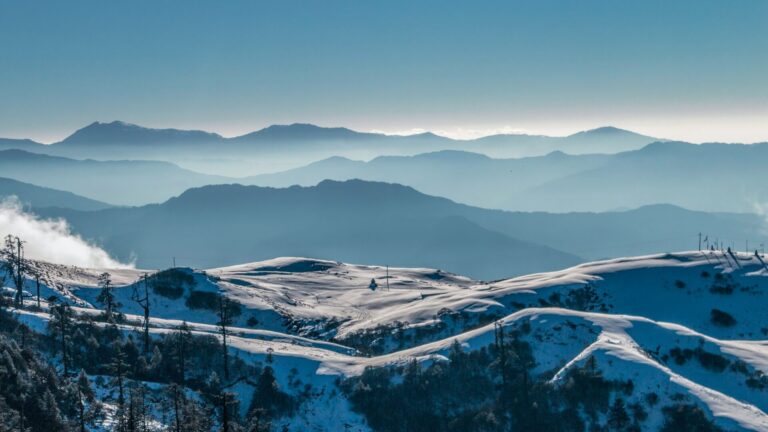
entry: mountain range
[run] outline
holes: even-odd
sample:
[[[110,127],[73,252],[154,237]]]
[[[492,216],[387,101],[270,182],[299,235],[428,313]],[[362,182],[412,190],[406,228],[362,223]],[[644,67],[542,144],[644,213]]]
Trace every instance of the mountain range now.
[[[175,256],[180,263],[196,267],[222,266],[242,261],[246,257],[261,259],[275,254],[333,259],[359,263],[383,262],[398,265],[433,267],[490,280],[509,275],[548,270],[573,265],[586,259],[643,254],[659,250],[678,250],[695,247],[699,231],[708,235],[710,244],[717,239],[740,248],[747,240],[758,248],[766,222],[758,215],[695,212],[668,205],[649,206],[630,211],[597,213],[571,213],[513,212],[482,209],[423,194],[411,188],[394,184],[350,180],[345,182],[325,181],[311,187],[270,188],[238,185],[223,185],[195,188],[161,204],[86,212],[64,209],[34,209],[43,217],[64,217],[76,233],[99,244],[124,262],[136,257],[140,266],[163,267]]]
[[[768,143],[746,145],[732,144],[693,144],[661,141],[636,150],[614,154],[569,155],[562,152],[553,152],[546,155],[513,159],[495,159],[481,154],[458,151],[442,151],[411,156],[379,156],[367,162],[340,157],[332,157],[298,168],[277,173],[238,178],[203,174],[183,168],[169,162],[132,160],[112,161],[79,160],[15,150],[0,150],[0,167],[5,177],[41,186],[62,189],[93,199],[119,205],[140,205],[165,201],[191,187],[229,183],[281,187],[293,185],[313,186],[325,179],[343,180],[356,179],[397,183],[413,187],[422,192],[475,206],[516,211],[581,212],[623,210],[662,203],[708,212],[760,212],[768,200],[768,192],[759,180],[762,173],[762,161],[768,159]]]
[[[231,178],[202,174],[181,168],[169,162],[153,161],[110,161],[80,160],[16,150],[1,150],[0,155],[0,172],[6,177],[44,187],[63,189],[96,200],[118,205],[137,205],[163,201],[189,188],[204,185],[231,182]]]
[[[324,179],[346,180],[355,178],[404,184],[429,194],[443,196],[460,202],[482,207],[512,210],[561,212],[578,211],[610,211],[666,203],[697,210],[717,212],[754,212],[768,202],[768,191],[760,180],[763,170],[763,161],[768,160],[768,143],[746,145],[734,144],[693,144],[677,142],[656,142],[635,150],[613,154],[568,155],[562,152],[554,152],[544,156],[513,159],[495,159],[475,153],[445,151],[413,156],[382,156],[367,162],[334,157],[292,170],[240,179],[242,183],[271,186],[312,185]]]
[[[111,205],[74,194],[70,192],[36,186],[10,179],[0,177],[0,201],[14,197],[22,206],[35,208],[56,207],[85,211],[105,209],[111,207]]]
[[[332,156],[367,159],[382,155],[409,155],[444,150],[468,150],[496,157],[518,157],[545,154],[558,149],[572,154],[589,153],[612,153],[639,148],[658,139],[611,127],[600,128],[563,137],[553,137],[529,135],[497,135],[471,140],[456,140],[429,133],[401,136],[362,132],[337,127],[329,128],[306,124],[275,125],[237,137],[227,138],[208,132],[171,129],[153,129],[118,121],[108,123],[96,122],[78,130],[61,141],[46,146],[27,140],[0,140],[0,149],[13,148],[71,158],[107,160],[140,158],[173,162],[196,171],[229,176],[244,176],[293,168]]]

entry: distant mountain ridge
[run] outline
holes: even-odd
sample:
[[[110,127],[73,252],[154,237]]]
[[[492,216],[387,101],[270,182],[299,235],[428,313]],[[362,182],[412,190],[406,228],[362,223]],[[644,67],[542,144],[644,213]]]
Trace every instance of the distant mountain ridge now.
[[[259,140],[268,140],[272,139],[281,141],[290,140],[315,139],[367,139],[383,136],[379,134],[355,131],[350,129],[342,127],[323,127],[311,124],[301,123],[295,123],[288,125],[272,125],[256,131],[232,138],[232,140],[245,142]]]
[[[18,139],[0,138],[0,150],[4,150],[15,149],[29,151],[42,150],[46,147],[44,144],[28,139]]]
[[[391,135],[369,132],[361,132],[342,127],[324,127],[303,123],[270,126],[237,137],[227,138],[210,132],[173,129],[152,129],[120,121],[95,122],[80,129],[61,141],[50,145],[31,145],[21,140],[0,142],[0,148],[13,148],[79,159],[116,160],[125,159],[146,159],[168,161],[200,172],[237,177],[294,168],[328,157],[337,156],[359,159],[369,159],[384,155],[411,155],[446,150],[469,151],[496,157],[520,157],[542,155],[558,150],[573,154],[598,153],[615,153],[639,148],[658,139],[611,127],[591,130],[564,137],[502,134],[467,140],[458,140],[436,135],[430,132],[412,135]]]
[[[428,132],[405,135],[394,135],[375,132],[363,132],[344,127],[329,127],[306,123],[275,124],[231,138],[226,138],[217,133],[200,130],[189,130],[173,128],[151,128],[119,120],[114,120],[109,122],[96,121],[81,128],[59,141],[51,144],[70,143],[88,143],[102,141],[107,144],[110,139],[119,142],[140,142],[146,139],[153,141],[164,139],[174,140],[191,139],[205,139],[213,141],[225,140],[247,141],[251,139],[265,139],[269,138],[288,139],[346,138],[368,137],[389,138],[418,137],[444,139],[454,141],[458,140]],[[646,142],[661,141],[655,138],[612,126],[604,126],[597,128],[577,132],[564,137],[554,137],[545,135],[515,134],[506,133],[486,135],[478,138],[459,140],[469,142],[497,137],[573,138],[603,135],[626,135],[640,137]],[[41,144],[31,140],[0,138],[0,143],[7,141],[18,141],[21,146],[24,141],[36,144]]]
[[[155,160],[80,160],[21,150],[0,150],[0,167],[3,176],[32,184],[66,190],[85,197],[118,205],[139,205],[162,202],[191,188],[213,184],[236,183],[250,185],[285,187],[293,185],[313,186],[326,179],[341,181],[356,179],[407,185],[429,195],[445,197],[457,202],[479,207],[516,211],[579,212],[600,212],[635,208],[662,203],[667,203],[690,209],[712,212],[749,213],[759,210],[768,200],[768,191],[762,184],[763,161],[768,159],[768,144],[693,144],[678,142],[650,143],[640,149],[611,155],[603,154],[569,155],[558,150],[542,156],[498,160],[483,154],[457,150],[446,150],[406,156],[399,155],[379,156],[366,162],[342,156],[335,156],[290,170],[248,177],[210,175],[183,168],[174,163]],[[301,146],[276,144],[285,154],[304,153]],[[203,163],[217,163],[216,155],[197,160]],[[265,153],[263,160],[268,164],[272,154]],[[348,149],[362,143],[357,141],[348,143]],[[151,149],[155,146],[141,146],[141,149]],[[134,150],[132,154],[145,154]]]
[[[37,186],[10,179],[0,177],[0,200],[15,197],[23,205],[28,205],[34,208],[51,207],[57,207],[69,209],[87,211],[100,210],[112,207],[111,205],[84,197],[65,191]]]
[[[560,212],[579,211],[606,211],[639,207],[661,203],[670,203],[686,208],[714,212],[754,212],[757,204],[768,202],[768,191],[759,180],[763,171],[763,161],[768,160],[768,143],[748,144],[693,144],[681,142],[654,142],[639,149],[615,154],[595,154],[573,155],[556,151],[543,156],[509,159],[495,159],[481,154],[458,151],[443,151],[410,156],[384,156],[365,161],[334,157],[291,170],[248,177],[240,182],[268,186],[313,185],[324,179],[344,180],[353,179],[399,183],[411,186],[427,194],[441,196],[470,205],[507,210]]]
[[[409,188],[397,185],[356,181],[342,182],[326,181],[312,188],[294,187],[281,189],[236,185],[218,185],[192,189],[162,204],[133,208],[110,209],[96,212],[78,212],[58,210],[41,211],[43,216],[64,217],[77,232],[87,238],[98,239],[109,252],[119,257],[137,256],[139,266],[160,266],[171,256],[178,256],[195,267],[223,266],[241,261],[244,256],[259,259],[273,254],[310,256],[363,263],[385,262],[464,271],[468,274],[491,279],[512,273],[519,274],[531,269],[544,270],[577,264],[582,259],[548,246],[520,240],[482,227],[452,209],[456,204],[441,198],[429,197]]]
[[[152,129],[120,121],[114,121],[109,123],[95,122],[74,132],[63,140],[53,145],[69,145],[73,144],[102,145],[131,144],[135,145],[146,144],[157,144],[183,142],[215,142],[223,140],[223,137],[215,133],[193,130],[165,129]]]
[[[50,188],[64,189],[91,199],[121,205],[137,205],[163,201],[192,187],[212,184],[232,182],[229,178],[202,174],[183,169],[169,162],[132,160],[105,161],[87,160],[77,160],[63,157],[17,150],[0,150],[0,172],[5,177]]]
[[[97,241],[120,260],[137,256],[139,267],[163,267],[171,256],[183,257],[189,265],[200,267],[222,266],[273,255],[301,256],[361,263],[388,262],[393,265],[433,267],[487,279],[569,266],[586,259],[644,254],[656,251],[689,249],[695,246],[698,231],[725,240],[760,239],[765,221],[758,215],[714,214],[691,211],[668,205],[651,206],[624,212],[590,213],[532,213],[489,210],[458,204],[447,199],[427,195],[402,185],[355,180],[341,182],[326,180],[316,186],[279,188],[233,185],[218,185],[191,189],[165,203],[134,208],[119,208],[93,212],[42,209],[40,215],[65,218],[79,235]]]

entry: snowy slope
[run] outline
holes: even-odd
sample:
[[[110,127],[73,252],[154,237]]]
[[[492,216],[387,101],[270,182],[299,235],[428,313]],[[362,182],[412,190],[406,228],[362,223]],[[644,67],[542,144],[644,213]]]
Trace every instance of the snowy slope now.
[[[244,305],[243,321],[252,316],[258,318],[261,327],[279,331],[290,329],[299,333],[341,337],[358,331],[401,323],[424,325],[445,316],[446,311],[462,313],[471,321],[482,315],[501,317],[524,307],[559,306],[569,308],[644,316],[655,320],[675,322],[704,333],[721,338],[766,339],[768,324],[763,318],[768,282],[766,267],[761,258],[748,254],[707,251],[670,254],[618,259],[585,264],[559,271],[531,275],[493,282],[483,282],[431,269],[386,268],[298,258],[284,258],[202,271],[184,270],[194,274],[197,283],[196,290],[219,291]],[[95,305],[97,270],[57,269],[48,272],[56,284],[77,290],[78,297]],[[184,304],[184,299],[174,300],[155,296],[157,316],[213,323],[215,315],[204,311],[190,311]],[[116,285],[129,285],[148,271],[134,270],[109,271]],[[711,309],[723,310],[733,316],[736,324],[726,327],[712,322]],[[134,286],[125,286],[119,295],[128,313],[140,311],[129,299]],[[376,280],[377,289],[370,289],[371,278]]]
[[[727,429],[768,430],[768,322],[765,317],[768,271],[760,256],[706,251],[624,258],[581,265],[565,270],[485,283],[429,269],[385,268],[297,258],[283,258],[223,268],[203,270],[177,269],[194,278],[195,283],[177,300],[153,294],[151,327],[154,335],[170,331],[184,320],[199,334],[216,334],[216,315],[212,310],[189,309],[184,303],[192,291],[220,293],[244,306],[232,332],[231,349],[246,360],[262,364],[272,352],[277,379],[286,384],[297,377],[313,386],[313,396],[291,422],[295,430],[339,430],[346,423],[364,430],[363,420],[336,389],[336,379],[361,374],[366,367],[403,365],[414,359],[424,362],[445,361],[451,345],[457,340],[467,351],[494,343],[493,319],[519,330],[534,349],[535,372],[551,378],[552,385],[561,385],[567,371],[593,355],[606,377],[633,381],[635,390],[626,402],[652,391],[660,397],[660,406],[680,400],[698,404],[721,425]],[[43,298],[51,294],[68,297],[80,313],[98,314],[96,279],[103,269],[79,269],[36,262],[43,275]],[[139,323],[139,310],[131,299],[136,280],[148,270],[109,270],[129,323]],[[359,334],[383,328],[390,329],[378,334],[387,341],[385,354],[366,358],[345,343]],[[40,330],[48,316],[43,312],[21,312],[24,320]],[[713,308],[729,313],[735,321],[724,323],[711,320]],[[429,328],[438,329],[396,342],[397,330],[414,333]],[[664,420],[659,409],[650,413],[647,425],[658,426]],[[27,291],[34,294],[34,282],[28,281]]]

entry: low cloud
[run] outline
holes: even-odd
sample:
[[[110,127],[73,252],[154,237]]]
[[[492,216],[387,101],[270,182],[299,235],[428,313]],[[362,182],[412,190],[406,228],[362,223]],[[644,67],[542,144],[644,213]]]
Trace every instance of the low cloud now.
[[[72,233],[66,221],[62,220],[45,220],[24,211],[18,201],[13,199],[0,201],[0,236],[14,235],[25,241],[25,254],[27,258],[60,264],[94,268],[129,268],[133,265],[121,263],[111,258],[107,252],[100,248],[89,243],[80,237]]]

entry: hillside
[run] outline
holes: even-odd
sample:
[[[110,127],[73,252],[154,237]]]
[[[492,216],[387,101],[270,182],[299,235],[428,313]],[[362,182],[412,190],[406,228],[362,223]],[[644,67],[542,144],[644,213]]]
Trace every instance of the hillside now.
[[[345,180],[358,179],[399,183],[413,187],[425,193],[445,197],[462,203],[480,207],[516,211],[575,212],[595,212],[614,211],[664,203],[695,210],[714,212],[755,212],[768,200],[759,178],[762,168],[761,161],[768,157],[768,144],[692,144],[676,142],[658,142],[643,147],[613,154],[579,154],[564,150],[542,156],[511,159],[496,159],[475,153],[446,151],[410,156],[382,156],[366,162],[334,157],[291,170],[245,178],[239,182],[266,186],[313,185],[325,179]],[[701,193],[704,189],[718,198],[712,200],[710,195]]]
[[[405,409],[398,417],[413,427],[424,422],[440,429],[452,430],[430,411],[458,396],[482,404],[495,385],[477,386],[478,392],[457,394],[450,380],[466,380],[471,370],[473,380],[495,379],[500,351],[526,356],[526,369],[533,388],[515,380],[498,386],[524,389],[541,403],[556,403],[532,409],[531,416],[509,419],[544,424],[548,419],[595,426],[625,422],[645,430],[666,430],[678,423],[702,430],[767,430],[768,348],[762,316],[768,269],[760,256],[711,251],[626,258],[586,264],[555,272],[485,283],[431,269],[384,268],[298,258],[285,258],[208,270],[176,269],[151,282],[151,334],[163,351],[184,319],[189,323],[193,338],[218,335],[216,306],[191,309],[193,298],[222,295],[240,305],[228,337],[234,370],[273,368],[277,389],[298,401],[300,408],[292,412],[278,411],[270,417],[274,430],[338,429],[390,431],[377,409]],[[74,313],[96,317],[97,271],[35,263],[44,276],[44,297],[52,294],[74,304]],[[138,323],[137,306],[130,298],[141,270],[110,271],[127,320],[121,327],[127,332]],[[242,417],[250,413],[251,398],[261,398],[257,385],[241,383],[235,387]],[[17,317],[41,332],[48,317],[45,306],[41,312],[16,310]],[[416,385],[431,386],[428,393],[414,393],[411,399],[387,399]],[[115,406],[114,390],[94,384],[106,396],[105,404]],[[396,401],[422,404],[417,418]],[[727,312],[734,321],[726,322],[712,310]],[[304,394],[295,381],[308,385],[314,390]],[[556,408],[557,404],[574,407],[578,414]],[[379,283],[375,290],[368,287],[372,277]],[[546,387],[559,389],[554,394],[542,390]],[[475,404],[462,407],[470,414]],[[360,348],[373,356],[360,356]],[[522,409],[513,403],[511,413]],[[192,367],[190,378],[200,373]]]
[[[79,196],[70,192],[36,186],[31,184],[25,183],[10,179],[0,177],[0,199],[14,197],[18,199],[21,204],[36,208],[49,207],[56,207],[86,211],[106,209],[112,206],[105,203]]]
[[[668,205],[650,206],[623,212],[557,214],[495,211],[462,205],[445,199],[426,195],[400,185],[353,180],[344,182],[326,181],[311,187],[270,188],[234,185],[221,185],[193,189],[160,205],[87,212],[47,209],[35,210],[40,216],[66,219],[75,232],[102,245],[109,252],[125,262],[137,257],[139,266],[165,266],[173,256],[186,265],[201,267],[223,266],[254,259],[267,259],[274,255],[305,256],[361,263],[387,263],[393,266],[418,266],[433,267],[488,280],[514,275],[556,269],[586,260],[650,253],[660,250],[681,250],[697,245],[698,232],[708,236],[709,244],[718,241],[741,248],[747,239],[754,248],[760,245],[765,222],[759,215],[715,214],[691,211]]]
[[[610,162],[596,168],[570,174],[544,183],[509,197],[506,206],[512,206],[522,202],[528,208],[543,210],[566,207],[573,211],[598,211],[602,209],[621,208],[661,203],[669,203],[696,210],[719,212],[753,212],[762,207],[768,196],[759,180],[762,170],[761,161],[768,157],[768,143],[747,145],[714,143],[697,145],[675,142],[651,144],[641,149],[611,156]]]
[[[45,187],[61,189],[92,199],[119,205],[139,205],[163,201],[191,187],[230,182],[227,178],[202,174],[187,170],[166,162],[131,160],[109,161],[79,160],[15,150],[0,151],[0,171],[4,177]]]
[[[141,146],[153,145],[157,146],[170,145],[181,143],[192,145],[203,143],[215,143],[224,140],[220,135],[201,131],[193,131],[173,129],[151,129],[120,121],[114,121],[109,123],[95,122],[76,131],[57,144],[61,146],[120,146],[124,145]]]
[[[312,186],[326,179],[342,181],[352,179],[398,183],[412,187],[424,193],[448,198],[461,203],[487,208],[515,210],[533,208],[524,202],[509,203],[509,197],[545,183],[573,174],[603,166],[611,156],[605,155],[568,156],[559,152],[543,156],[518,159],[493,159],[482,154],[456,151],[442,151],[412,156],[380,156],[367,162],[335,157],[316,162],[304,167],[282,172],[242,178],[240,183],[277,187],[284,187],[294,185]]]
[[[27,139],[18,139],[0,138],[0,150],[16,149],[21,150],[33,152],[44,152],[46,148],[43,144]]]
[[[203,267],[228,265],[249,259],[266,259],[274,254],[337,259],[350,262],[367,263],[386,262],[393,266],[416,265],[441,268],[489,279],[535,271],[543,271],[575,264],[582,260],[577,256],[529,241],[523,241],[480,226],[453,210],[457,205],[447,200],[427,196],[398,185],[353,181],[341,183],[329,181],[315,187],[276,189],[232,185],[210,186],[191,190],[160,205],[117,209],[95,212],[75,212],[55,209],[38,211],[40,215],[65,218],[75,232],[86,238],[96,240],[110,253],[126,261],[135,256],[139,266],[155,267],[165,265],[172,256],[189,265]]]

